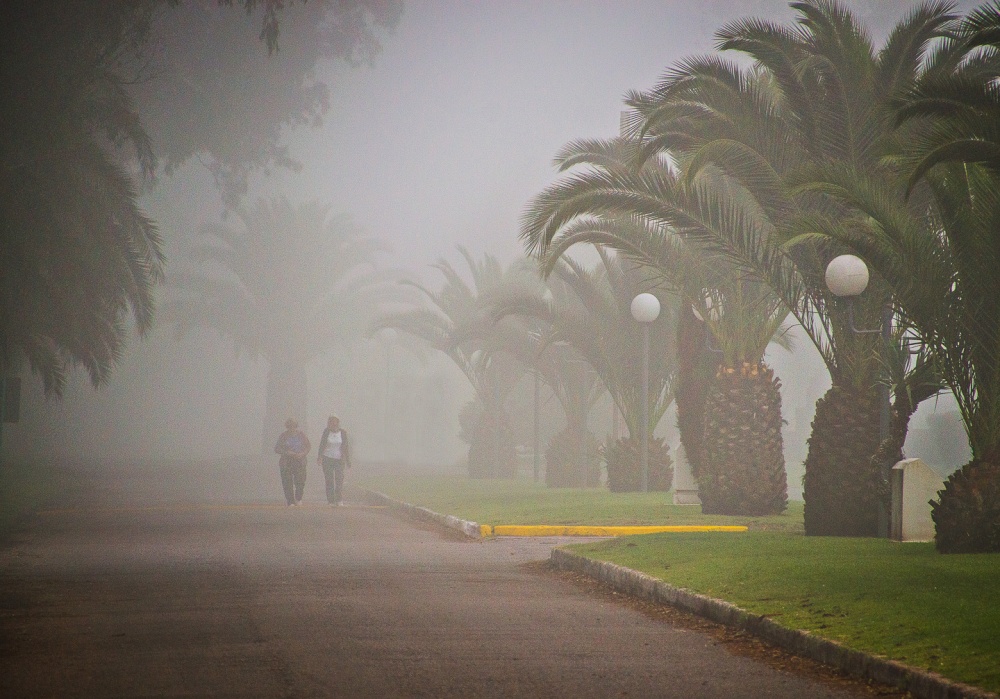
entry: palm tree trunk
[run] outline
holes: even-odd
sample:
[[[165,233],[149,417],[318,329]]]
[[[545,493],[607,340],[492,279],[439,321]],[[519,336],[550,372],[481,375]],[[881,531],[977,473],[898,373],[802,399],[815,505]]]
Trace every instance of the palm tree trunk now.
[[[678,315],[677,340],[678,369],[675,396],[679,436],[693,475],[697,479],[700,470],[704,438],[704,411],[711,377],[715,370],[714,359],[706,347],[707,328],[705,323],[695,317],[686,303],[682,302]]]
[[[515,443],[515,438],[507,417],[502,408],[484,403],[484,408],[474,430],[469,450],[469,477],[475,479],[510,479],[516,476],[517,465]]]
[[[546,486],[551,487],[595,487],[599,484],[600,470],[600,459],[597,440],[584,424],[569,424],[565,429],[553,437],[546,452]]]
[[[787,507],[787,481],[783,451],[780,383],[766,365],[744,363],[741,368],[721,368],[713,382],[706,403],[703,460],[698,480],[703,514],[762,516],[782,513]]]
[[[863,393],[835,383],[817,403],[805,464],[804,490],[806,535],[819,536],[873,536],[877,535],[879,469],[873,465],[872,457],[878,445],[879,402],[874,389]]]
[[[308,434],[308,391],[306,367],[304,362],[300,361],[291,353],[274,355],[270,360],[267,379],[265,415],[262,434],[262,451],[266,454],[271,453],[276,439],[283,429],[285,420],[292,417],[299,422],[299,428]]]

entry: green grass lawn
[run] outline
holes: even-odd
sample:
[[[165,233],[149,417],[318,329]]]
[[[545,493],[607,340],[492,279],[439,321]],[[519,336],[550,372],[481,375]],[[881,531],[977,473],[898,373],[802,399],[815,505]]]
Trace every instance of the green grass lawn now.
[[[755,614],[765,615],[788,627],[802,629],[849,646],[943,674],[953,679],[1000,693],[1000,555],[940,555],[931,544],[889,542],[885,540],[816,537],[770,532],[752,532],[739,536],[712,534],[660,534],[623,538],[569,547],[578,553],[639,570],[677,586],[731,602]]]
[[[464,476],[415,476],[403,475],[390,478],[367,479],[360,485],[384,493],[395,499],[426,507],[441,514],[449,514],[482,524],[635,525],[744,524],[755,530],[802,532],[802,502],[792,502],[784,515],[758,518],[701,515],[699,506],[674,506],[670,493],[612,493],[603,488],[587,489],[551,489],[528,480],[471,480]]]

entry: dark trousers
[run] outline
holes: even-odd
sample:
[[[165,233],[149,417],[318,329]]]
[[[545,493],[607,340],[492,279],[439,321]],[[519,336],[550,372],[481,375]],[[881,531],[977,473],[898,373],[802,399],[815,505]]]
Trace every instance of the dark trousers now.
[[[322,468],[324,473],[326,484],[326,495],[329,503],[338,503],[342,501],[343,484],[345,468],[343,459],[334,459],[322,456]]]
[[[280,458],[279,467],[286,502],[290,505],[300,501],[303,494],[306,477],[306,458],[299,459],[285,455]]]

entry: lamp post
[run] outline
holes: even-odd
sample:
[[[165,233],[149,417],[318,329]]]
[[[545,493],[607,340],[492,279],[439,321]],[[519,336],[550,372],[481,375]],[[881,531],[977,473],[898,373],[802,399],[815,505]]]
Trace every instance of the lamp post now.
[[[660,310],[660,304],[656,296],[650,293],[640,293],[633,298],[630,308],[633,318],[643,326],[642,388],[641,447],[641,484],[643,492],[648,492],[649,486],[648,442],[649,438],[649,325],[658,317]]]
[[[834,295],[844,298],[848,305],[848,326],[853,334],[880,334],[885,347],[891,339],[892,311],[888,304],[883,309],[881,327],[869,329],[860,329],[855,326],[853,307],[853,300],[866,290],[869,280],[869,271],[864,261],[857,256],[846,254],[834,258],[828,265],[825,272],[825,281],[829,289]],[[879,441],[880,445],[889,436],[890,404],[889,386],[882,382],[879,387]],[[880,500],[877,527],[877,535],[885,538],[889,533],[887,517],[884,506]]]
[[[533,439],[533,482],[537,483],[539,479],[540,469],[540,392],[539,373],[537,367],[534,370],[534,404]]]
[[[540,476],[540,375],[537,364],[540,358],[536,356],[533,374],[534,385],[533,422],[533,482],[538,483]],[[542,301],[547,304],[550,308],[553,300],[553,295],[550,289],[545,288],[541,296]],[[541,341],[541,331],[539,328],[539,338]]]
[[[392,348],[397,339],[397,331],[392,328],[386,328],[381,331],[381,337],[384,344],[385,356],[385,372],[382,419],[382,453],[383,461],[388,465],[390,453],[389,445],[390,435],[390,399],[392,364]]]

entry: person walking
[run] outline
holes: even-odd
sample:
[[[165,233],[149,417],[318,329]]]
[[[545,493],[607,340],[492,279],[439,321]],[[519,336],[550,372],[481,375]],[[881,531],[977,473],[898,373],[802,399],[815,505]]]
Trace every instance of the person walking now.
[[[290,417],[285,423],[285,431],[280,434],[275,447],[275,452],[280,455],[279,466],[282,484],[286,501],[289,506],[300,505],[302,499],[306,477],[307,455],[311,447],[310,443],[306,435],[298,429],[298,422]]]
[[[351,467],[350,449],[347,432],[340,427],[339,419],[335,414],[328,418],[327,426],[322,435],[318,450],[317,461],[321,464],[325,478],[327,500],[332,505],[341,505],[343,501],[343,485],[345,469]]]

